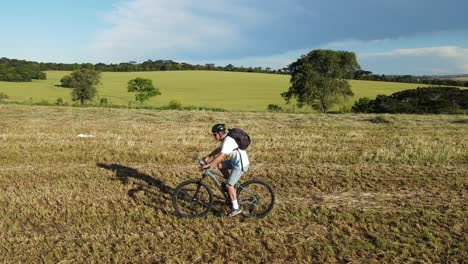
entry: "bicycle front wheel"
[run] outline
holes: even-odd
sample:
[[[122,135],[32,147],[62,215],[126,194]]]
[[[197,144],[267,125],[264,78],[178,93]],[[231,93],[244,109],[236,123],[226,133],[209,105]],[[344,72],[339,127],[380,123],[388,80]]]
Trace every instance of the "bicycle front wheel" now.
[[[241,214],[246,217],[261,218],[265,217],[272,210],[274,206],[275,200],[275,196],[273,190],[270,185],[266,182],[258,179],[254,179],[244,183],[240,185],[237,191],[237,199],[240,206],[243,210]]]
[[[202,217],[206,215],[213,206],[213,194],[211,189],[204,183],[199,180],[187,180],[178,185],[175,190],[172,197],[172,203],[177,215],[181,217],[187,218],[191,218]]]

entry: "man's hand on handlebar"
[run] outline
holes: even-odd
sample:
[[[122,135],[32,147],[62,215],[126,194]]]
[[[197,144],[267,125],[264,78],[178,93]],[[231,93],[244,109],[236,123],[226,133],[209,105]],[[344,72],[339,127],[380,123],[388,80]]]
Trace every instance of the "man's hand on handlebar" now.
[[[201,170],[206,169],[210,167],[208,164],[207,160],[208,158],[206,157],[202,157],[204,158],[198,159],[200,166],[200,168],[203,169]]]

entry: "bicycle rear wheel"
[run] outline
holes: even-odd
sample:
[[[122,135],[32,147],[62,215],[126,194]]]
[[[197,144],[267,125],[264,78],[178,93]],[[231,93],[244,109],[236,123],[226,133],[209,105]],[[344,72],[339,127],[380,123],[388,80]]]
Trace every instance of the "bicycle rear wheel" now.
[[[188,180],[181,183],[177,186],[173,194],[172,199],[172,204],[178,216],[186,218],[191,218],[202,217],[206,215],[213,206],[213,194],[211,189],[204,183],[200,182],[200,180],[196,180]]]
[[[274,206],[275,200],[275,196],[273,190],[269,184],[262,180],[254,179],[241,184],[237,190],[237,199],[240,206],[242,210],[243,210],[241,214],[246,217],[261,218],[265,217],[272,210]]]

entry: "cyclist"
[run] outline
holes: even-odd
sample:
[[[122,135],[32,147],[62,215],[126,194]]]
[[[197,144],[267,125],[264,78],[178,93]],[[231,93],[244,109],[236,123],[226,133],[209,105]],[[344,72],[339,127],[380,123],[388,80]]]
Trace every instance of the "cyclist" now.
[[[202,168],[209,168],[217,165],[218,168],[227,180],[226,188],[232,204],[231,210],[228,216],[234,216],[242,212],[238,204],[236,194],[236,190],[234,186],[238,181],[245,171],[247,171],[249,166],[249,161],[248,156],[245,150],[241,150],[235,140],[226,134],[226,128],[224,124],[215,124],[211,130],[216,140],[221,142],[220,146],[213,151],[207,156],[203,158],[206,163]],[[215,158],[208,162],[210,157],[214,157]],[[226,155],[230,159],[225,160]]]

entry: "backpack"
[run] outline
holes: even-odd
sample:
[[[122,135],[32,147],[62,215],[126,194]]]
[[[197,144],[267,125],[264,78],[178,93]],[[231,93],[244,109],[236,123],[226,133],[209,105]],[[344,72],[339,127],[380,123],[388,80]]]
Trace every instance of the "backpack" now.
[[[235,140],[241,150],[246,150],[249,146],[251,144],[251,140],[249,136],[243,129],[237,128],[228,129],[228,131],[229,131],[227,135]]]

